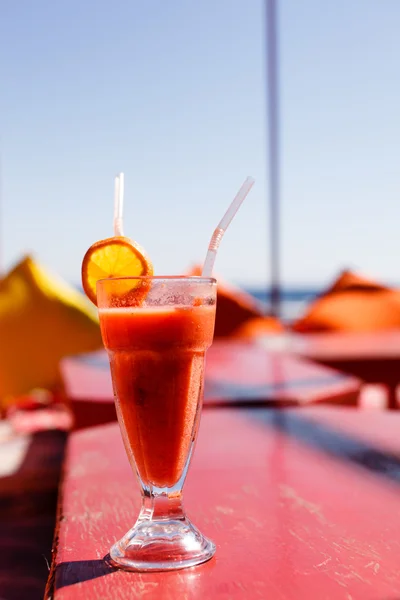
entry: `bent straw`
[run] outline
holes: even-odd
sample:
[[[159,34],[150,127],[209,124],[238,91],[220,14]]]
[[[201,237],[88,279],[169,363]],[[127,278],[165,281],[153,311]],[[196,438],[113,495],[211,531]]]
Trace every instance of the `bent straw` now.
[[[114,236],[123,236],[123,209],[124,187],[124,174],[120,173],[119,175],[115,177],[114,200],[114,218],[113,222],[114,230]]]
[[[216,257],[216,254],[223,236],[228,227],[238,210],[250,191],[255,182],[255,180],[251,177],[247,177],[219,223],[212,236],[209,244],[207,253],[202,272],[202,277],[211,277]]]

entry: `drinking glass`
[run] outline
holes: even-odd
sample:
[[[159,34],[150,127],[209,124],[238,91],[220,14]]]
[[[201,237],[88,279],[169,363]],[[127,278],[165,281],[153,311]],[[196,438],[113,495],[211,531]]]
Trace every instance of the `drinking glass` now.
[[[197,436],[203,398],[205,354],[212,342],[214,330],[216,302],[216,282],[213,278],[190,277],[134,277],[104,279],[97,282],[97,300],[103,342],[109,357],[118,421],[129,462],[138,479],[142,497],[142,506],[135,525],[110,549],[110,558],[115,565],[130,570],[169,570],[192,566],[209,560],[215,552],[215,545],[203,535],[187,517],[183,506],[182,491]]]

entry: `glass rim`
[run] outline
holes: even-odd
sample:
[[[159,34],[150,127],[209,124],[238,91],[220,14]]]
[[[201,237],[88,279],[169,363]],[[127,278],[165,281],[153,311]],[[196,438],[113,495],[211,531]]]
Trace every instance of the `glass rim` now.
[[[103,284],[107,282],[113,282],[134,280],[139,281],[154,280],[183,281],[194,281],[198,283],[207,283],[216,284],[217,280],[212,277],[195,276],[179,275],[169,275],[165,276],[161,275],[154,276],[131,276],[113,277],[105,278],[97,280],[96,285]]]

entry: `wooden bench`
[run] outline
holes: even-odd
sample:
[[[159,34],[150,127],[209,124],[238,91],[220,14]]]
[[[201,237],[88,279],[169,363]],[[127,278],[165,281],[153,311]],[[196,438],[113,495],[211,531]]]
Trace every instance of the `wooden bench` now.
[[[47,581],[56,516],[57,498],[65,445],[67,435],[65,431],[52,429],[26,433],[18,433],[9,425],[8,421],[0,421],[2,432],[9,426],[9,438],[0,438],[0,578],[0,598],[5,600],[21,598],[28,599],[42,598]]]

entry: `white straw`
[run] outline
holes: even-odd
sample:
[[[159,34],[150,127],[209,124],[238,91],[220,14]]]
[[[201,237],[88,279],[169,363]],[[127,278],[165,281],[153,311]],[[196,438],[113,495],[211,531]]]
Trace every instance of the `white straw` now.
[[[124,174],[120,173],[119,175],[115,177],[114,202],[114,219],[113,223],[114,227],[114,236],[123,236],[123,210],[124,188]]]
[[[228,227],[238,210],[250,191],[255,182],[255,180],[251,177],[247,177],[222,218],[214,232],[211,238],[203,268],[202,275],[204,277],[211,277],[216,257],[216,254],[223,236]]]

